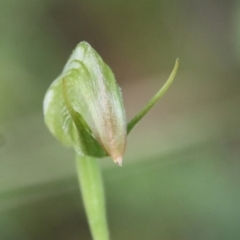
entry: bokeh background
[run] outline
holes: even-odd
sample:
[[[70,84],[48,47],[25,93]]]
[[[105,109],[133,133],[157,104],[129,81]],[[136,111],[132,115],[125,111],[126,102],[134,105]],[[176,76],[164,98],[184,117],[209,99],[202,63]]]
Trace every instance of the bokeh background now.
[[[91,239],[78,187],[73,151],[62,146],[50,134],[44,124],[42,112],[42,101],[48,87],[61,71],[71,52],[78,42],[85,40],[93,46],[114,71],[117,80],[122,89],[128,119],[134,116],[165,82],[173,67],[176,58],[180,57],[180,68],[175,82],[164,97],[137,126],[128,138],[128,145],[122,168],[117,167],[109,158],[101,159],[104,179],[106,187],[108,217],[112,240],[213,240],[240,239],[240,64],[240,1],[187,0],[115,1],[47,0],[0,0],[0,221],[0,240],[44,240],[48,239],[65,240],[87,240]]]

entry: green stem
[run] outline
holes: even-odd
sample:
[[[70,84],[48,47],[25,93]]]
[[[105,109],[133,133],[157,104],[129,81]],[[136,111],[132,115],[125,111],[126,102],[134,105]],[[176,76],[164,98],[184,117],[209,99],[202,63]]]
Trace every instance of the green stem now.
[[[97,159],[91,157],[85,156],[81,156],[76,153],[77,169],[79,181],[85,209],[87,215],[88,221],[93,239],[94,240],[109,240],[109,234],[108,230],[105,203],[104,191],[102,178],[99,164]]]

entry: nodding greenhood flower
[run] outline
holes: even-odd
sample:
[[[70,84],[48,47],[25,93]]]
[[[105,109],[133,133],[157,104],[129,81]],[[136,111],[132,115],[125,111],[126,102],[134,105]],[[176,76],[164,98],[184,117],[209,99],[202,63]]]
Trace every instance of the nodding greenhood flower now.
[[[50,86],[45,96],[44,103],[44,112],[45,122],[52,134],[61,142],[65,145],[72,146],[79,154],[99,158],[106,156],[110,156],[117,165],[122,165],[122,157],[125,151],[127,135],[137,123],[150,109],[166,91],[172,82],[176,74],[178,66],[178,60],[177,60],[173,71],[168,80],[158,93],[153,97],[142,111],[138,114],[127,124],[126,120],[121,91],[116,82],[113,74],[111,70],[104,62],[95,50],[86,42],[81,42],[76,47],[59,77]]]

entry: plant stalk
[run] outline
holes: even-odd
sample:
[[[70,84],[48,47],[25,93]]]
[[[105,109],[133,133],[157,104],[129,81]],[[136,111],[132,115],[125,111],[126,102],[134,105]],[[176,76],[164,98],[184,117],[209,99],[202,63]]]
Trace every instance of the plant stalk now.
[[[91,157],[85,156],[81,156],[76,153],[77,169],[78,177],[84,205],[91,233],[93,240],[109,240],[109,234],[107,222],[104,191],[102,175],[101,174],[101,170],[97,159]]]

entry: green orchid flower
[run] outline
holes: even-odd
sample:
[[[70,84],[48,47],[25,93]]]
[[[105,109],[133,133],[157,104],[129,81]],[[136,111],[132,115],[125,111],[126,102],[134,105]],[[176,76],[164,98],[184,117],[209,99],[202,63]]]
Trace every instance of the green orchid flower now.
[[[80,42],[75,49],[66,64],[62,72],[59,76],[51,85],[47,91],[44,101],[44,112],[45,122],[52,134],[61,142],[65,145],[73,147],[79,155],[101,158],[106,156],[110,156],[114,162],[121,166],[122,164],[122,158],[126,147],[127,135],[140,120],[164,94],[173,81],[177,71],[179,63],[177,59],[174,69],[166,83],[160,90],[138,114],[127,124],[121,91],[115,80],[114,74],[109,67],[92,47],[86,42]]]

